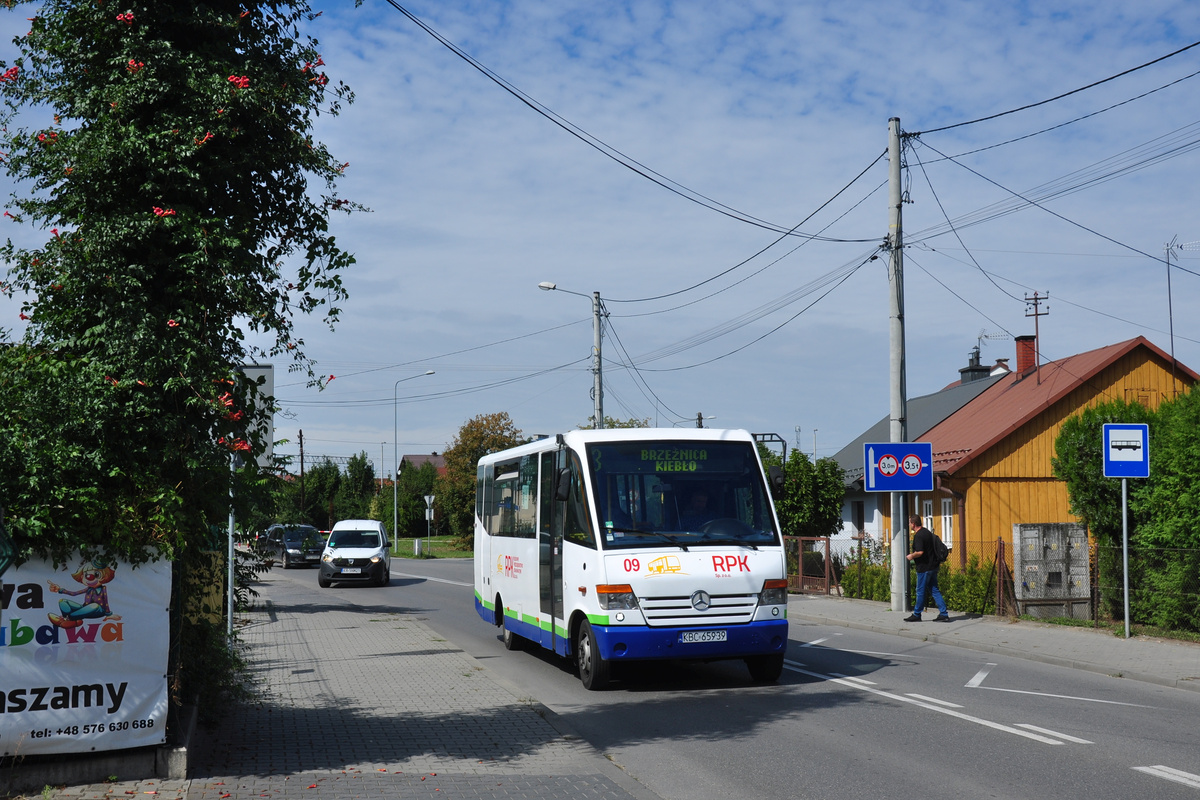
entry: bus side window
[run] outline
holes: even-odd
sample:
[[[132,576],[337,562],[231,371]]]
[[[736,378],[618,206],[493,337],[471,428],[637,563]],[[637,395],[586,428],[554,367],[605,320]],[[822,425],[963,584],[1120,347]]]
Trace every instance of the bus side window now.
[[[597,547],[584,488],[581,481],[582,473],[578,456],[573,452],[569,454],[570,464],[570,488],[569,495],[565,502],[563,535],[565,539],[593,548]]]
[[[480,463],[477,467],[475,513],[476,517],[480,522],[484,529],[487,530],[487,524],[485,496],[485,488],[487,485],[487,466]]]
[[[557,473],[554,467],[554,452],[546,452],[541,454],[541,470],[539,498],[539,533],[549,536],[552,530],[553,508],[555,497],[555,487]]]

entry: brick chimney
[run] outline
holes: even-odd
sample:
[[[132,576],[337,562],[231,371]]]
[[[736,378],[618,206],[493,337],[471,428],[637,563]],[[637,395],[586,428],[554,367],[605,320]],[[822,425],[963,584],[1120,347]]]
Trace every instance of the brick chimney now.
[[[1017,375],[1023,377],[1037,367],[1037,341],[1034,335],[1015,336],[1017,364],[1016,369]]]

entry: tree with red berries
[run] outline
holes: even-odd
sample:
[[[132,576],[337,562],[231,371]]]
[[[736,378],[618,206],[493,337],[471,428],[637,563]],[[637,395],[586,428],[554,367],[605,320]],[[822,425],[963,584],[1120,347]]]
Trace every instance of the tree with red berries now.
[[[267,447],[253,419],[273,402],[238,376],[241,364],[284,360],[318,384],[294,327],[297,314],[320,314],[332,326],[346,295],[339,275],[355,261],[330,234],[331,215],[360,208],[338,196],[335,185],[346,167],[312,136],[313,118],[353,100],[347,87],[329,80],[317,41],[305,33],[318,17],[304,0],[141,1],[125,6],[93,0],[43,0],[0,66],[0,159],[16,188],[1,217],[10,226],[0,290],[20,300],[25,329],[17,340],[0,324],[0,501],[18,562],[36,555],[62,563],[78,548],[103,551],[134,562],[170,557],[184,574],[218,543],[229,516],[232,464],[243,463],[232,479],[243,517],[260,481],[253,457]],[[6,0],[5,5],[28,16],[27,1]],[[246,342],[249,335],[268,344],[257,350]]]

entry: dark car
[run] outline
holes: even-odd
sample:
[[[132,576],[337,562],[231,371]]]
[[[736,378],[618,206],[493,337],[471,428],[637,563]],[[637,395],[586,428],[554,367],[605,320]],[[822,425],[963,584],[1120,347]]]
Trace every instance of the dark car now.
[[[260,547],[263,553],[276,559],[285,569],[301,565],[312,566],[320,563],[324,543],[317,529],[313,526],[300,524],[276,524],[269,527],[260,543]]]

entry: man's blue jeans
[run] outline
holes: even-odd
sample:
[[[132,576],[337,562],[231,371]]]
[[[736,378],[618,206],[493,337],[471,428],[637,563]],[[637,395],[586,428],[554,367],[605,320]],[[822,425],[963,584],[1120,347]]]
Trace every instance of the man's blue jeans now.
[[[917,573],[916,596],[913,614],[919,617],[922,613],[925,605],[927,595],[931,593],[941,616],[948,616],[948,609],[938,586],[937,578],[939,569],[934,569],[924,572]]]

